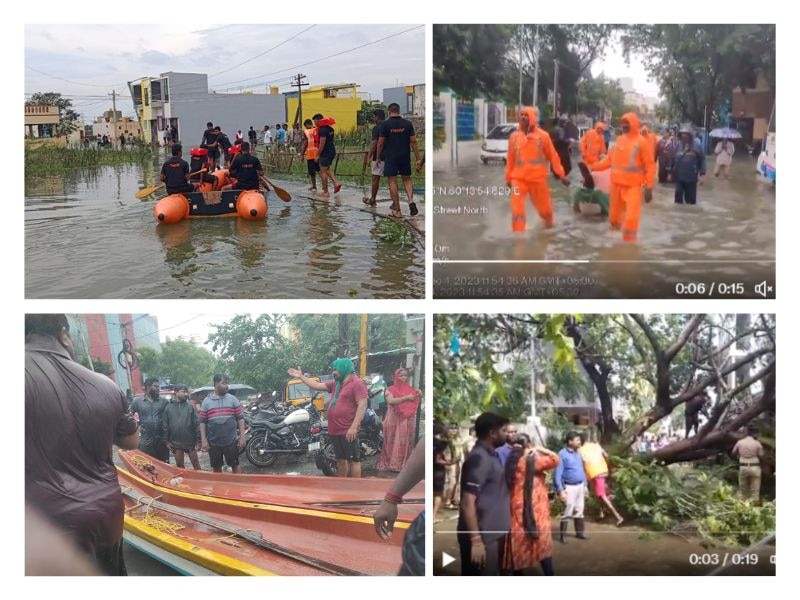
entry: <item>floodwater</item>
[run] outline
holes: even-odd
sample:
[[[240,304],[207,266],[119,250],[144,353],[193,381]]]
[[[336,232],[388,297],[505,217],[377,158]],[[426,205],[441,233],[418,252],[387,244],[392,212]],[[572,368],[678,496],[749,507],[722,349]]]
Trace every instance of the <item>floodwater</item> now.
[[[382,219],[361,211],[361,190],[347,187],[331,201],[311,198],[303,182],[285,183],[268,174],[269,178],[291,193],[293,202],[286,204],[270,194],[268,215],[264,222],[249,222],[238,218],[190,219],[175,225],[157,225],[152,215],[153,201],[143,202],[134,198],[137,189],[157,183],[160,160],[151,165],[125,165],[26,179],[25,200],[26,298],[424,298],[424,253],[419,244],[398,245],[375,235]]]
[[[611,231],[606,217],[590,217],[573,214],[571,197],[581,184],[575,153],[569,188],[550,178],[556,226],[544,229],[531,203],[527,201],[527,231],[512,235],[510,202],[504,187],[504,166],[500,163],[481,164],[479,157],[480,142],[460,142],[458,168],[450,168],[449,156],[433,164],[434,296],[438,298],[466,297],[561,298],[675,298],[680,297],[759,298],[754,286],[765,280],[774,286],[775,230],[775,187],[758,179],[753,158],[743,157],[733,163],[731,180],[713,178],[714,157],[707,157],[708,174],[704,185],[698,188],[698,205],[675,205],[673,184],[657,184],[651,204],[643,205],[638,243],[622,243],[620,231]],[[765,289],[767,297],[774,297],[774,290]]]
[[[745,549],[704,545],[700,539],[648,531],[640,527],[624,524],[618,528],[609,524],[586,520],[588,540],[580,540],[574,537],[574,529],[570,524],[567,544],[561,544],[554,533],[553,548],[553,564],[555,575],[584,576],[689,576],[708,575],[720,567],[725,567],[717,574],[728,576],[760,576],[775,575],[776,544],[760,546],[748,551],[744,557],[734,556]],[[434,525],[434,575],[461,575],[461,565],[456,533],[458,514],[455,510],[443,510],[440,514],[441,522]],[[442,568],[442,552],[452,556],[457,560]],[[525,575],[543,575],[538,566],[525,571]],[[557,518],[551,522],[557,528]]]

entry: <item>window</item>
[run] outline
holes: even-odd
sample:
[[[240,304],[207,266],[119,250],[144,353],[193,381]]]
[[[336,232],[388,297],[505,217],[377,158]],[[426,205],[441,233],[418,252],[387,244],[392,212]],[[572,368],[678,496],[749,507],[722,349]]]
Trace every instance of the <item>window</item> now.
[[[162,90],[163,98],[164,102],[169,102],[169,80],[165,78],[162,82]]]
[[[144,106],[149,106],[149,91],[150,90],[146,89],[144,91]]]
[[[153,102],[158,102],[162,100],[161,92],[162,88],[161,87],[161,81],[152,81],[150,86],[151,96]]]
[[[142,88],[141,84],[132,86],[133,101],[135,105],[142,105]]]

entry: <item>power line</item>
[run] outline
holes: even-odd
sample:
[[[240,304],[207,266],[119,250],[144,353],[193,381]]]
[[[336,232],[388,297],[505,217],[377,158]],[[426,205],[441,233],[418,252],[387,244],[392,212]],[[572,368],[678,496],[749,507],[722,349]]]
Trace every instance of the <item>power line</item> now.
[[[259,58],[295,39],[304,33],[316,26],[312,24],[305,29],[274,46],[263,52],[245,61],[227,69],[208,75],[209,78],[214,77],[220,74],[228,72]]]
[[[85,86],[90,87],[99,87],[104,88],[125,85],[124,83],[119,83],[111,85],[92,84],[79,82],[74,81],[66,79],[47,73],[27,65],[26,64],[26,68],[38,73],[54,79],[77,85]]]
[[[418,25],[402,31],[386,36],[382,38],[365,43],[355,47],[314,60],[272,72],[260,75],[255,77],[219,84],[218,87],[222,88],[223,86],[250,81],[274,75],[288,71],[290,71],[349,53],[387,40],[424,27],[424,25]]]

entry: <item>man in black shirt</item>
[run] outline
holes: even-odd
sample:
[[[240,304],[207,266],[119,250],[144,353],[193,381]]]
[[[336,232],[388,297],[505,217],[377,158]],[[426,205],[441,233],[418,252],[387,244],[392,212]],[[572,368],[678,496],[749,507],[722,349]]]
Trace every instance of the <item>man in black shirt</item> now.
[[[221,153],[226,167],[228,167],[231,159],[228,153],[228,151],[233,145],[227,135],[221,131],[221,127],[215,126],[214,131],[217,137],[218,151]]]
[[[258,158],[250,154],[250,146],[248,142],[241,143],[241,153],[234,159],[230,168],[230,175],[237,180],[236,184],[223,187],[223,190],[229,189],[242,190],[258,190],[260,178],[264,173],[263,168]]]
[[[388,106],[389,118],[381,124],[377,148],[378,160],[378,166],[383,166],[383,174],[388,177],[389,188],[392,201],[392,216],[401,217],[397,179],[398,174],[402,177],[408,200],[411,216],[417,215],[419,211],[413,200],[413,184],[411,177],[410,149],[414,150],[417,171],[421,169],[422,163],[417,143],[413,124],[400,116],[400,108],[397,103],[393,103]]]
[[[163,164],[160,175],[160,180],[166,183],[166,189],[168,194],[187,193],[195,191],[195,186],[191,183],[187,181],[190,170],[188,163],[181,158],[182,154],[182,144],[172,144],[172,157]]]
[[[478,440],[463,465],[461,477],[461,500],[458,525],[458,540],[461,558],[462,575],[499,575],[503,562],[504,541],[511,524],[510,498],[503,467],[496,450],[506,442],[506,427],[509,419],[489,412],[480,415],[474,423]]]
[[[170,134],[172,143],[177,143],[179,142],[178,135],[178,130],[176,126],[173,124],[170,128]]]
[[[318,141],[318,154],[316,160],[320,168],[320,174],[323,192],[321,197],[326,198],[330,197],[328,190],[328,180],[332,179],[334,183],[334,194],[338,193],[341,189],[341,185],[337,180],[334,173],[330,169],[336,155],[336,151],[334,141],[334,130],[332,126],[335,122],[332,118],[324,118],[323,115],[318,113],[313,116],[313,120],[316,127],[316,137]]]
[[[151,456],[169,464],[169,450],[163,437],[163,415],[168,401],[161,397],[159,393],[160,387],[158,378],[148,377],[144,383],[146,396],[142,398],[135,398],[130,408],[131,413],[138,413],[140,430],[139,450]]]
[[[381,126],[385,119],[385,112],[381,109],[374,109],[373,116],[372,141],[369,151],[365,156],[363,166],[365,170],[370,163],[372,176],[371,187],[371,194],[369,198],[364,198],[363,201],[370,206],[375,206],[377,202],[377,195],[384,166],[385,153],[380,155],[380,161],[378,160],[377,149],[379,141]]]
[[[248,137],[250,146],[254,149],[257,145],[257,133],[251,125],[248,132]]]
[[[215,166],[218,164],[219,154],[217,129],[214,127],[212,122],[207,122],[207,130],[204,132],[200,147],[205,148],[208,150],[210,161]]]

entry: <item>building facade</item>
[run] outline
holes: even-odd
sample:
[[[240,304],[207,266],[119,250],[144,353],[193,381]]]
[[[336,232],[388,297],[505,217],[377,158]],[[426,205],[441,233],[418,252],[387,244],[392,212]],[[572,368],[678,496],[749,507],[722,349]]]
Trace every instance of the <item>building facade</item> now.
[[[769,126],[775,103],[775,94],[760,71],[752,83],[752,87],[744,88],[735,88],[732,92],[732,104],[731,113],[735,122],[734,126],[742,133],[744,142],[750,142],[763,139],[770,130]]]
[[[58,126],[60,122],[60,115],[58,106],[42,105],[31,105],[25,104],[25,111],[24,119],[25,131],[25,137],[29,139],[54,137],[56,135]]]
[[[112,111],[108,111],[102,116],[97,118],[91,125],[91,135],[97,137],[108,136],[110,140],[117,141],[122,133],[127,139],[133,137],[137,138],[141,137],[141,130],[138,122],[128,117],[122,117],[118,111],[116,123],[113,117]]]
[[[155,316],[147,314],[96,314],[72,315],[68,315],[71,334],[78,358],[89,357],[96,371],[103,372],[111,378],[124,393],[130,390],[132,395],[143,394],[143,376],[137,363],[126,356],[126,348],[135,353],[137,348],[148,347],[160,352],[161,346],[158,334],[158,322]]]
[[[296,120],[301,123],[306,119],[312,118],[314,114],[321,114],[335,119],[336,123],[335,127],[336,131],[345,132],[356,128],[358,124],[358,113],[362,105],[358,90],[359,85],[355,83],[346,83],[344,84],[329,84],[311,87],[302,91],[302,115],[298,115],[298,92],[294,91],[285,93],[287,122],[291,128]]]
[[[165,133],[173,126],[177,128],[179,141],[188,147],[199,145],[207,122],[213,122],[232,138],[237,130],[247,131],[251,125],[260,132],[264,125],[286,122],[286,110],[284,97],[278,94],[228,93],[209,93],[207,74],[166,72],[155,78],[146,78],[128,83],[133,102],[140,123],[142,139],[147,143],[163,144]]]
[[[392,103],[396,103],[400,106],[402,115],[407,116],[425,116],[425,84],[416,84],[418,85],[403,86],[383,89],[383,101],[387,106]]]

